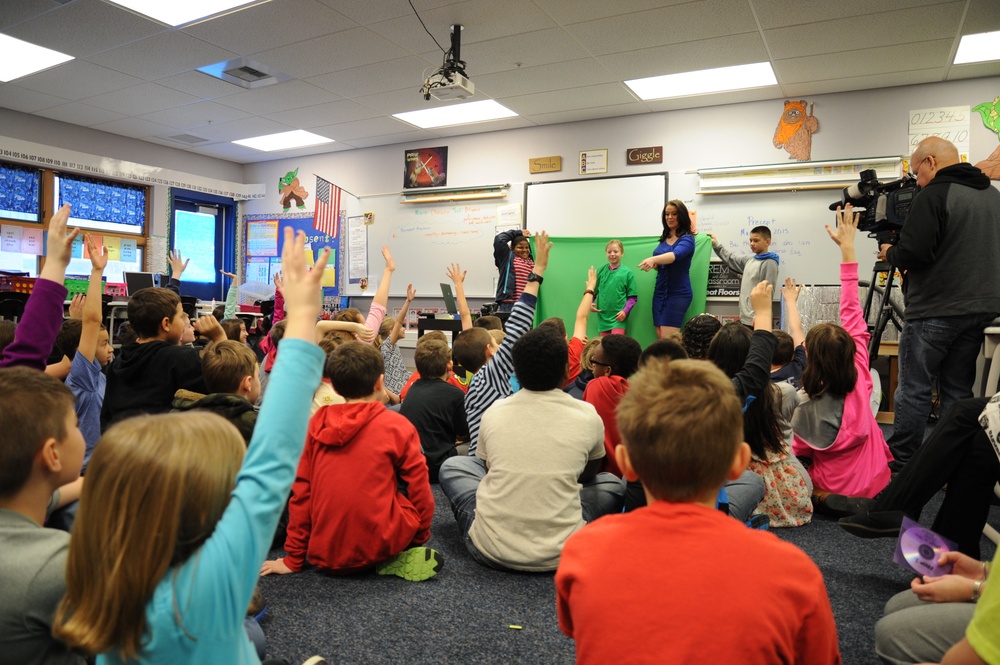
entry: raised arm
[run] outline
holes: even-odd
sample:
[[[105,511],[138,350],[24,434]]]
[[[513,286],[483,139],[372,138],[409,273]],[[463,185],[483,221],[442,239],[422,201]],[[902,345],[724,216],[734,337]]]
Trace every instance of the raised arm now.
[[[25,366],[44,371],[47,360],[63,321],[63,311],[67,290],[64,285],[65,271],[71,256],[73,242],[79,234],[78,228],[67,234],[66,227],[70,212],[70,204],[65,204],[51,217],[47,236],[46,259],[38,280],[25,306],[24,313],[16,329],[14,340],[4,349],[0,358],[0,367]]]
[[[447,275],[452,281],[455,286],[455,294],[456,302],[462,322],[462,331],[473,328],[473,324],[470,311],[464,290],[464,280],[468,271],[462,271],[459,263],[452,263],[446,270]]]
[[[175,249],[169,252],[168,256],[168,260],[171,270],[171,274],[166,288],[171,290],[180,295],[180,278],[189,263],[190,259],[184,260],[179,250]]]
[[[102,276],[108,260],[105,247],[97,247],[91,234],[85,234],[85,240],[92,266],[83,312],[81,333],[78,351],[88,362],[92,362],[95,358],[103,311],[102,295],[103,289]]]
[[[757,396],[770,385],[770,374],[771,362],[777,342],[771,330],[771,299],[774,288],[765,281],[760,281],[751,292],[751,302],[755,311],[754,330],[745,364],[734,376],[733,382],[742,401],[750,396]]]
[[[405,330],[404,326],[410,304],[415,297],[416,292],[411,283],[407,287],[407,298],[396,319],[390,334],[390,341],[392,345],[396,345],[399,340],[405,335]]]
[[[585,290],[575,316],[574,327],[572,337],[586,341],[586,334],[588,318],[589,314],[592,310],[595,297],[597,281],[597,274],[593,266],[588,269],[588,275],[585,284]]]
[[[231,285],[228,290],[225,304],[224,319],[234,318],[236,314],[238,303],[238,292],[240,284],[239,278],[237,274],[227,272],[220,269],[220,273],[232,279]]]
[[[536,255],[534,259],[534,268],[533,272],[538,276],[542,276],[547,268],[549,259],[549,255],[552,245],[548,235],[545,231],[540,231],[536,236],[536,244],[535,242]],[[540,283],[536,281],[528,281],[525,287],[523,293],[529,294],[536,297],[539,291]]]
[[[708,233],[709,236],[712,240],[713,249],[719,258],[734,272],[742,274],[745,266],[751,257],[744,255],[735,255],[725,248],[714,234]]]
[[[358,340],[368,344],[374,343],[376,336],[376,331],[374,331],[363,324],[347,321],[325,320],[316,321],[316,339],[317,343],[328,333],[336,331],[346,332],[354,335]]]
[[[859,214],[853,211],[852,206],[837,210],[837,227],[835,231],[827,225],[826,229],[832,240],[841,248],[841,294],[840,311],[841,323],[855,340],[861,353],[863,347],[866,354],[869,337],[867,323],[864,319],[859,297],[855,241]]]
[[[802,326],[800,313],[797,304],[797,300],[801,291],[802,285],[797,284],[793,278],[789,277],[785,279],[785,283],[781,290],[786,307],[789,331],[793,341],[793,345],[797,347],[805,341],[805,335]]]

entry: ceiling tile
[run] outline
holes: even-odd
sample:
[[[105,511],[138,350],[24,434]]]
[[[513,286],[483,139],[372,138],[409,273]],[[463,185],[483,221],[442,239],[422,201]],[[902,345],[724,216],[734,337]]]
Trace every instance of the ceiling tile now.
[[[203,101],[182,106],[175,108],[158,111],[142,115],[141,118],[180,129],[190,129],[217,123],[222,123],[249,117],[251,114],[241,110],[208,101]]]
[[[0,6],[0,30],[6,32],[9,27],[36,17],[43,13],[52,11],[60,7],[60,3],[50,0],[17,0],[17,2],[3,2]]]
[[[215,141],[231,141],[293,130],[295,128],[289,125],[264,118],[251,117],[244,119],[202,127],[197,130],[196,134]]]
[[[260,115],[276,113],[291,109],[336,101],[338,96],[328,91],[300,80],[292,80],[281,83],[248,91],[218,99],[218,103]]]
[[[319,0],[324,4],[352,19],[362,25],[366,25],[385,20],[413,14],[413,10],[406,0],[380,0],[376,2],[358,2],[358,0]],[[455,4],[462,0],[415,0],[413,4],[418,12],[422,14],[427,10],[451,4]]]
[[[690,2],[692,0],[617,0],[613,3],[602,0],[533,0],[537,5],[560,25],[566,25],[653,9]]]
[[[0,84],[0,107],[6,108],[27,113],[32,113],[39,110],[65,104],[67,100],[56,96],[21,87],[12,83]]]
[[[561,28],[553,28],[531,32],[527,32],[473,44],[463,48],[462,55],[468,64],[467,71],[473,80],[480,74],[516,69],[519,62],[523,68],[587,58],[591,57],[589,52]]]
[[[455,101],[442,101],[434,99],[424,100],[417,87],[384,92],[362,96],[353,100],[358,103],[389,115],[402,112],[434,108],[456,103]],[[483,95],[476,95],[471,101],[476,101],[487,98]]]
[[[636,101],[621,82],[526,95],[502,98],[497,101],[521,115],[530,116],[537,114],[630,103]]]
[[[155,80],[158,84],[194,95],[203,99],[212,99],[229,95],[245,92],[245,88],[216,78],[195,70],[191,70]]]
[[[853,76],[835,79],[808,81],[788,84],[782,86],[786,98],[805,98],[811,95],[817,95],[852,90],[866,90],[878,88],[924,83],[930,80],[940,81],[944,79],[944,68],[939,68],[914,70],[909,72],[883,72],[862,76]]]
[[[528,119],[523,117],[513,117],[486,122],[447,127],[434,128],[432,131],[437,135],[443,137],[448,137],[490,132],[529,127],[535,124]]]
[[[534,67],[528,67],[477,76],[474,82],[477,90],[493,98],[514,96],[611,82],[619,80],[591,58]]]
[[[130,117],[105,123],[94,125],[92,128],[111,133],[138,138],[142,138],[155,135],[162,135],[167,133],[176,131],[169,127],[156,123],[134,117]]]
[[[253,54],[253,58],[297,78],[302,79],[381,61],[396,59],[409,54],[402,49],[363,27],[361,27]]]
[[[166,31],[167,27],[116,6],[97,0],[76,0],[33,20],[22,23],[4,32],[11,36],[77,57],[85,57]]]
[[[56,67],[16,80],[19,86],[70,99],[81,99],[144,83],[142,79],[130,76],[81,60],[73,60]]]
[[[434,135],[424,130],[414,130],[414,131],[392,134],[383,135],[369,138],[361,138],[350,141],[351,146],[358,148],[363,148],[396,144],[400,144],[415,145],[424,142],[435,140]],[[400,185],[402,185],[402,167],[400,170]]]
[[[37,115],[77,125],[90,126],[124,118],[124,114],[109,110],[96,107],[80,102],[73,102],[36,112]]]
[[[375,117],[381,114],[377,111],[348,100],[341,100],[328,103],[294,109],[265,116],[271,119],[305,129]]]
[[[947,72],[947,80],[953,80],[993,76],[1000,76],[1000,61],[990,61],[992,62],[974,63],[951,66]]]
[[[87,103],[94,106],[120,112],[129,115],[139,115],[201,101],[196,97],[189,94],[153,83],[145,83],[139,85],[87,98]]]
[[[357,27],[354,21],[315,0],[283,0],[261,4],[219,18],[197,24],[182,31],[240,55],[246,55],[287,45]]]
[[[970,0],[962,31],[963,35],[1000,30],[1000,5],[994,0]]]
[[[178,31],[171,31],[152,36],[130,44],[97,54],[88,59],[92,62],[122,72],[150,80],[195,69],[202,66],[235,58],[237,54],[217,47]]]
[[[949,5],[937,5],[921,9],[919,15],[910,8],[902,10],[871,15],[868,20],[860,21],[855,18],[842,18],[810,25],[789,27],[766,31],[765,35],[772,58],[779,60],[796,57],[842,52],[846,48],[853,50],[872,47],[898,45],[908,52],[916,42],[945,38],[952,39],[958,28],[961,16],[954,3]],[[845,42],[844,35],[850,35],[850,39]]]
[[[952,45],[952,39],[932,42],[923,42],[919,50],[908,50],[893,46],[849,51],[775,61],[773,65],[778,80],[781,85],[811,81],[849,78],[890,72],[902,72],[934,68],[947,58]]]
[[[626,52],[598,56],[596,60],[606,68],[615,79],[624,81],[639,78],[765,61],[769,59],[763,40],[758,33],[745,33],[729,36]]]
[[[940,4],[942,0],[882,0],[875,2],[868,0],[839,0],[835,2],[802,2],[802,0],[749,0],[763,29],[769,29],[835,20],[851,16],[856,25],[869,21],[870,15],[888,11],[909,9],[918,13],[926,6]],[[961,2],[952,4],[965,4]]]
[[[209,145],[197,146],[191,146],[187,149],[193,152],[216,158],[225,159],[242,163],[251,163],[263,160],[260,158],[266,153],[228,142],[222,142]]]
[[[767,87],[702,95],[698,95],[676,98],[643,102],[650,111],[656,112],[726,105],[746,102],[777,99],[782,99],[781,89],[777,86],[765,86]]]
[[[748,3],[728,0],[704,0],[697,2],[634,13],[567,26],[566,30],[594,55],[618,52],[624,45],[631,50],[708,39],[727,35],[759,31]]]
[[[626,103],[607,107],[597,107],[549,113],[533,114],[525,117],[535,123],[541,125],[545,125],[599,119],[603,118],[648,113],[649,111],[641,102]]]
[[[368,138],[382,134],[393,134],[413,130],[413,126],[391,117],[384,116],[350,122],[331,124],[316,128],[316,131],[332,138],[339,142],[349,142],[353,143],[355,139]]]
[[[425,77],[433,72],[435,68],[422,59],[415,56],[408,57],[366,65],[309,78],[308,82],[347,98],[352,98],[381,91],[389,91],[409,88],[416,90],[421,86]]]

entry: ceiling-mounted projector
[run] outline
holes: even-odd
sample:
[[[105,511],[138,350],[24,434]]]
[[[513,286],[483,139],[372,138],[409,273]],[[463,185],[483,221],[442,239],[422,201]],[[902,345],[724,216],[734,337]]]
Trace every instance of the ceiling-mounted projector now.
[[[441,100],[453,100],[457,99],[462,100],[470,98],[474,95],[475,88],[474,83],[465,76],[455,73],[451,73],[447,78],[443,78],[438,85],[430,88],[430,95],[436,99]],[[452,82],[448,83],[448,78],[452,79]]]
[[[466,63],[460,59],[462,25],[457,24],[451,26],[451,47],[444,55],[444,61],[441,67],[424,81],[420,91],[426,101],[433,97],[438,100],[465,100],[474,96],[475,86],[466,74],[465,69]]]

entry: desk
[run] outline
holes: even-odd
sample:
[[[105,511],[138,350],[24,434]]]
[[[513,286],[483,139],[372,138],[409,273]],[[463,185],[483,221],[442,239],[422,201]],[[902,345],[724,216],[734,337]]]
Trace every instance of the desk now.
[[[427,317],[419,317],[417,326],[418,338],[422,336],[426,331],[433,330],[450,331],[452,334],[452,343],[459,332],[462,332],[462,321],[459,319],[442,319]]]

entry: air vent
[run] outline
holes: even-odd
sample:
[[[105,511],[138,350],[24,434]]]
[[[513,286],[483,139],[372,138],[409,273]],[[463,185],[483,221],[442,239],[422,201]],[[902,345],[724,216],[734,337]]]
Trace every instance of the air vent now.
[[[275,71],[271,68],[259,62],[246,58],[237,58],[237,59],[216,63],[198,68],[198,71],[223,81],[248,89],[255,89],[291,79],[290,75]]]
[[[240,79],[247,82],[256,82],[270,77],[270,75],[257,69],[247,66],[226,70],[222,73]]]
[[[169,140],[185,143],[190,145],[208,142],[208,139],[189,134],[180,134],[178,135],[163,137]]]

